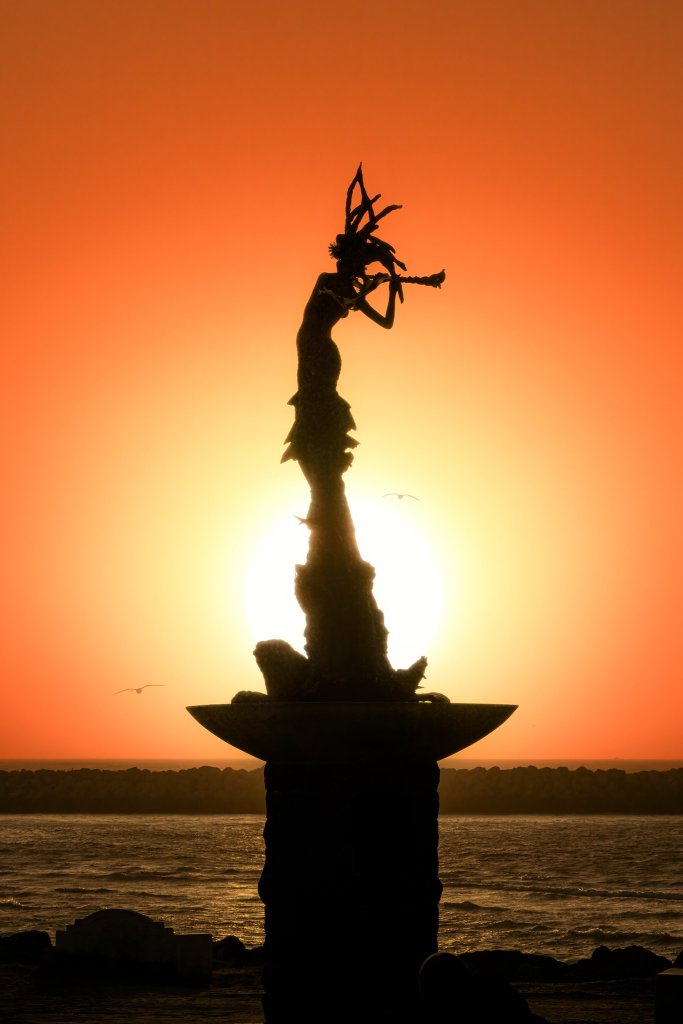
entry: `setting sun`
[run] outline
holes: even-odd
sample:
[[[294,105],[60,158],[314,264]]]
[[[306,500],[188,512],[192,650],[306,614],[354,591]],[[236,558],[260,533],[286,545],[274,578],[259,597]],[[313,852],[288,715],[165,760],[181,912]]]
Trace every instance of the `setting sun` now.
[[[395,668],[405,667],[430,650],[442,616],[443,582],[437,558],[421,525],[418,500],[408,496],[401,500],[394,495],[376,499],[349,499],[361,555],[376,568],[374,592],[378,606],[383,611],[388,632],[388,654]],[[303,652],[305,619],[293,593],[294,566],[305,562],[308,543],[308,529],[292,515],[291,521],[285,517],[275,521],[257,545],[248,568],[246,583],[247,618],[252,641],[281,637]]]

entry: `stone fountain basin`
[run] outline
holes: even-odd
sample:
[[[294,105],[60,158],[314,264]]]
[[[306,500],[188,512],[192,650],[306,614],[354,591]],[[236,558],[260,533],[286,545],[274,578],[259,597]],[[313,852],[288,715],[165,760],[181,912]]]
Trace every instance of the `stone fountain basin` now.
[[[515,711],[518,705],[496,704],[410,702],[280,702],[264,701],[190,706],[186,709],[205,728],[232,746],[257,758],[270,763],[338,763],[382,761],[388,758],[416,761],[439,761],[471,745],[497,728]]]

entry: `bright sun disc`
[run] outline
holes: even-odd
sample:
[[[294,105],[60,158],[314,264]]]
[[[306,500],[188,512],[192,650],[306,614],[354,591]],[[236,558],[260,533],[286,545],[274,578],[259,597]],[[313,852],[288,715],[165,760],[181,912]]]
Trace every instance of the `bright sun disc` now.
[[[423,654],[428,655],[442,614],[443,588],[441,572],[433,551],[420,525],[419,507],[410,497],[402,500],[393,497],[377,501],[350,500],[361,555],[376,568],[374,595],[389,631],[388,651],[391,664],[397,668],[406,667]],[[308,545],[308,530],[293,517],[276,522],[260,541],[248,569],[246,591],[247,619],[253,642],[275,638],[284,639],[303,652],[305,619],[294,595],[294,566],[305,562]]]

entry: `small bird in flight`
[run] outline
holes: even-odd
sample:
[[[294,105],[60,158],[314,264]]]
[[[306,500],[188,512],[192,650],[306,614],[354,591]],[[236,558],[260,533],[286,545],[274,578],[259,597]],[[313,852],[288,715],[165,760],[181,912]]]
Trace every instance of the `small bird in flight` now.
[[[419,501],[420,499],[413,494],[405,493],[390,492],[383,495],[383,498],[390,496],[396,496],[400,500],[406,497],[409,497]]]
[[[142,686],[137,688],[133,687],[125,688],[119,691],[115,691],[113,695],[116,695],[125,692],[136,692],[137,694],[141,694],[143,689],[153,686],[164,686],[167,684],[145,684]]]

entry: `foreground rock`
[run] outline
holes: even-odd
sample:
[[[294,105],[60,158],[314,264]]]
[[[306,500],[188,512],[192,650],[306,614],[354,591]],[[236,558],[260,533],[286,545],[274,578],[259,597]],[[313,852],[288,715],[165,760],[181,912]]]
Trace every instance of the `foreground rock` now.
[[[0,936],[0,1020],[25,1024],[45,1024],[45,1020],[63,1020],[73,1024],[132,1024],[208,1024],[262,1024],[261,948],[248,949],[235,935],[214,941],[211,977],[195,985],[180,981],[176,974],[132,969],[123,962],[104,970],[92,970],[93,958],[74,956],[69,970],[63,970],[64,954],[54,949],[47,933],[33,931]],[[656,981],[672,962],[640,946],[612,950],[600,946],[590,957],[570,965],[549,957],[512,950],[492,950],[466,953],[458,957],[483,984],[495,987],[501,999],[507,1000],[506,1024],[516,1019],[536,1024],[542,1021],[559,1024],[653,1024]],[[510,986],[522,997],[521,1002],[509,990]]]
[[[545,1019],[532,1012],[525,997],[507,981],[480,975],[471,969],[464,957],[445,952],[439,952],[427,958],[421,967],[419,980],[420,994],[420,1024],[448,1024],[452,1021],[459,1021],[463,1024],[482,1024],[489,1021],[499,1021],[508,1024],[548,1024]]]
[[[49,934],[45,931],[31,930],[7,935],[0,935],[0,962],[27,964],[37,964],[42,962],[52,954],[53,948]]]
[[[668,959],[640,946],[634,945],[614,950],[604,946],[597,947],[589,957],[572,963],[566,963],[549,956],[524,953],[518,950],[492,950],[463,953],[460,958],[472,972],[484,978],[509,982],[604,981],[620,979],[652,977],[676,965]]]
[[[654,976],[674,966],[671,961],[641,946],[633,945],[625,948],[613,949],[603,946],[596,948],[589,958],[580,960],[569,966],[568,978],[578,981],[607,980]]]
[[[460,957],[474,974],[489,979],[508,982],[533,981],[557,981],[566,978],[570,969],[568,965],[550,956],[523,953],[518,950],[496,950],[462,953]]]

